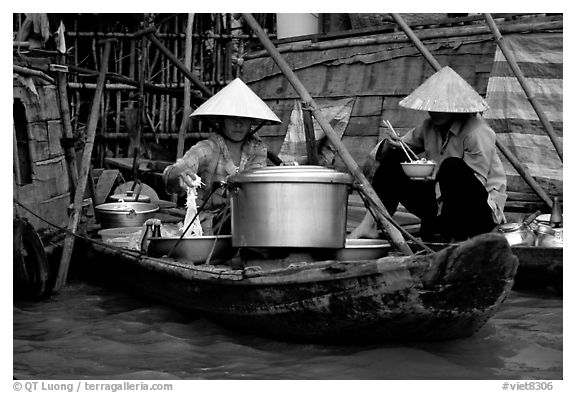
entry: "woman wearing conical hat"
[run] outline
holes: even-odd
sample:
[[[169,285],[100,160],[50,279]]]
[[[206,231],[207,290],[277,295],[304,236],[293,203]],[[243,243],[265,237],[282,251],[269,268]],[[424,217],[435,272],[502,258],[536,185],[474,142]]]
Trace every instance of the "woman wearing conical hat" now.
[[[428,79],[411,94],[402,100],[399,105],[408,108],[428,112],[429,116],[421,125],[405,134],[401,140],[420,156],[436,163],[433,175],[427,179],[411,179],[403,171],[399,163],[409,161],[401,148],[400,139],[389,131],[384,140],[372,151],[379,165],[374,176],[373,186],[390,214],[395,214],[399,203],[421,219],[421,237],[425,240],[461,240],[490,231],[497,225],[505,221],[503,211],[506,198],[506,178],[502,164],[497,154],[495,133],[478,113],[486,110],[488,106],[479,94],[461,77],[449,67],[444,67]],[[359,226],[352,232],[351,237],[375,237],[375,227],[371,216],[367,215]]]
[[[164,170],[163,176],[167,191],[171,193],[184,194],[189,188],[197,185],[197,176],[203,184],[198,190],[197,207],[201,207],[206,198],[210,197],[199,216],[202,226],[203,235],[215,234],[222,222],[227,204],[226,192],[222,189],[213,190],[213,186],[219,182],[225,181],[227,177],[240,171],[252,169],[266,166],[267,154],[266,146],[252,131],[252,125],[261,123],[278,124],[280,120],[270,109],[250,88],[237,78],[195,110],[190,116],[207,120],[216,125],[217,131],[210,134],[208,138],[197,143],[172,165]],[[229,233],[227,227],[219,234]]]

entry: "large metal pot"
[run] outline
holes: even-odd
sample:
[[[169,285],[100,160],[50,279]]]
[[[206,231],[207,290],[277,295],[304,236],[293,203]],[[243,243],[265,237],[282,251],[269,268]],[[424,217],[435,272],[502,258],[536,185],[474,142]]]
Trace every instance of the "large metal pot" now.
[[[243,172],[230,177],[229,182],[232,188],[231,195],[232,225],[232,241],[234,247],[304,247],[343,248],[345,244],[347,205],[349,190],[352,180],[351,175],[319,166],[280,166],[263,168]]]
[[[98,205],[94,208],[96,217],[100,223],[102,229],[122,227],[131,227],[142,226],[147,219],[154,217],[154,214],[160,209],[157,205],[149,203],[137,202],[115,202],[113,203],[106,203]]]

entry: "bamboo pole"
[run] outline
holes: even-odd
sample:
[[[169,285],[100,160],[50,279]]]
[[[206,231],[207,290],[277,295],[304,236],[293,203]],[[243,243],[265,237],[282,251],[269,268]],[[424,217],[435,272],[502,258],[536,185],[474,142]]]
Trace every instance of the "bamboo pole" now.
[[[425,58],[438,72],[442,67],[438,61],[434,57],[426,48],[418,37],[414,33],[410,27],[408,26],[400,15],[396,13],[392,13],[390,14],[395,21],[401,28],[409,39],[411,41],[412,41],[417,48],[422,53]]]
[[[208,97],[212,97],[212,92],[189,70],[185,67],[182,63],[160,40],[156,37],[154,28],[149,28],[137,33],[146,35],[152,44],[156,46],[162,53],[168,57],[181,72],[192,81],[197,88]]]
[[[86,187],[90,170],[90,164],[98,120],[99,110],[108,64],[108,60],[113,40],[106,40],[104,43],[104,48],[98,81],[99,88],[95,92],[91,110],[87,126],[87,136],[83,152],[79,177],[74,199],[74,209],[69,219],[68,228],[69,232],[65,239],[59,267],[54,289],[57,292],[65,285],[70,261],[75,241],[75,235],[83,202]]]
[[[72,128],[67,89],[66,73],[58,72],[57,75],[59,98],[59,103],[61,112],[63,128],[63,135],[68,141],[72,141],[74,136]],[[70,182],[70,196],[74,195],[78,182],[78,170],[76,162],[76,153],[73,144],[71,143],[64,148]],[[58,56],[59,63],[66,66],[66,58],[63,54]]]
[[[176,157],[179,158],[183,156],[184,152],[184,148],[185,136],[189,121],[189,116],[191,112],[190,97],[190,81],[185,78],[184,83],[183,115],[179,130],[179,134]],[[191,70],[192,65],[192,50],[193,44],[192,39],[192,35],[194,19],[194,13],[189,13],[186,30],[184,61],[184,66]]]
[[[244,18],[283,73],[308,107],[326,134],[329,140],[335,148],[355,180],[361,183],[361,185],[369,201],[378,207],[376,213],[377,221],[383,227],[391,242],[396,249],[408,255],[413,255],[412,251],[398,230],[388,222],[392,219],[383,204],[355,161],[322,113],[317,105],[306,89],[274,46],[261,27],[252,15],[248,13],[243,13]]]
[[[122,98],[122,90],[118,90],[116,93],[116,100],[115,123],[115,133],[119,134],[121,130],[121,117],[120,115],[122,110],[121,106]],[[124,42],[122,39],[119,43],[117,58],[117,70],[119,74],[122,74],[123,68],[123,62]],[[115,142],[114,147],[115,158],[119,156],[119,144]]]
[[[175,97],[169,97],[170,101],[170,127],[166,132],[174,132],[176,129],[176,111],[177,103]],[[178,82],[178,78],[179,76],[176,68],[172,66],[172,79],[169,86],[176,85]],[[174,45],[174,52],[177,56],[180,50],[178,38],[173,37],[174,42],[173,47]],[[175,16],[174,30],[177,31],[179,30],[178,20],[179,21],[178,16]]]
[[[13,65],[13,71],[20,74],[24,75],[33,76],[43,79],[52,84],[56,84],[56,81],[54,79],[43,72],[38,70],[31,69],[29,68],[16,65]]]
[[[539,101],[537,100],[524,75],[517,63],[511,51],[504,41],[502,36],[490,13],[484,13],[484,16],[497,44],[504,55],[509,65],[523,89],[528,99],[540,120],[553,145],[556,150],[561,161],[563,161],[563,157],[562,144],[553,129]]]
[[[496,145],[504,155],[526,182],[540,197],[551,209],[552,206],[552,201],[546,193],[528,172],[523,165],[514,155],[511,151],[496,138]],[[425,57],[436,71],[438,71],[442,68],[441,66],[430,53],[426,47],[422,44],[417,36],[413,32],[409,26],[405,23],[399,23],[400,27],[404,30],[404,32],[414,43],[423,54],[426,53]],[[391,14],[395,20],[403,21],[402,17],[398,14]]]
[[[301,51],[316,51],[348,47],[411,42],[403,33],[381,33],[373,37],[351,38],[338,39],[314,43],[284,45],[278,50],[282,53]],[[490,31],[487,26],[477,25],[472,26],[452,27],[428,29],[419,31],[417,36],[422,40],[446,39],[471,36],[480,36],[484,34],[489,35]],[[521,33],[528,32],[557,30],[563,28],[563,20],[550,20],[552,21],[510,23],[502,26],[501,32],[506,33]],[[261,50],[248,53],[242,57],[246,60],[269,56],[265,50]]]
[[[182,118],[178,134],[177,150],[176,155],[177,158],[182,157],[184,153],[186,132],[188,128],[189,120],[189,116],[191,112],[190,97],[190,81],[186,78],[184,78],[184,87],[183,110]],[[195,14],[189,12],[186,27],[186,33],[184,55],[184,64],[188,69],[192,70],[192,51],[193,45],[192,38],[194,18]],[[175,194],[172,197],[172,201],[176,202],[179,196]]]

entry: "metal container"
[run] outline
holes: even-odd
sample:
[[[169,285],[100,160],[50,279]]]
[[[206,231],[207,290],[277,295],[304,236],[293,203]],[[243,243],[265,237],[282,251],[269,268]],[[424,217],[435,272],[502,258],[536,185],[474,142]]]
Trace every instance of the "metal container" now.
[[[233,257],[238,250],[232,246],[231,235],[221,235],[219,236],[205,236],[189,238],[183,238],[178,242],[178,238],[151,237],[147,250],[147,254],[154,257],[161,257],[167,255],[177,242],[179,243],[174,250],[172,256],[173,258],[180,259],[193,263],[205,263],[209,256],[212,262],[218,262],[225,261]]]
[[[505,223],[507,224],[502,224],[497,227],[497,232],[503,235],[511,246],[518,245],[529,246],[533,246],[536,239],[536,235],[530,227],[525,225],[521,223]]]
[[[112,203],[107,203],[98,205],[94,208],[96,217],[100,223],[102,229],[122,227],[131,227],[142,226],[147,219],[152,218],[159,209],[157,205],[149,203],[137,202],[116,202]]]
[[[232,242],[234,247],[300,247],[323,248],[343,248],[345,244],[347,204],[350,186],[352,182],[352,175],[319,166],[280,166],[261,168],[240,173],[230,177],[232,221]]]
[[[563,228],[552,228],[551,226],[543,224],[539,224],[536,231],[537,235],[535,245],[541,247],[563,247]]]

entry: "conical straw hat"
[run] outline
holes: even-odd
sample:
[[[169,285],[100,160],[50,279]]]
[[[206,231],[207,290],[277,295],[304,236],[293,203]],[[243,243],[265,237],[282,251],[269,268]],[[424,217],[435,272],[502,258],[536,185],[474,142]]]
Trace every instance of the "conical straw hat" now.
[[[436,112],[463,113],[469,113],[482,112],[488,109],[488,104],[462,77],[449,67],[446,66],[431,76],[422,84],[409,95],[399,102],[400,106],[407,108],[418,110]]]
[[[278,124],[282,122],[271,110],[247,85],[238,78],[237,78],[197,108],[189,117],[210,117],[215,118],[223,116],[238,117],[243,117],[263,120],[269,123]]]

